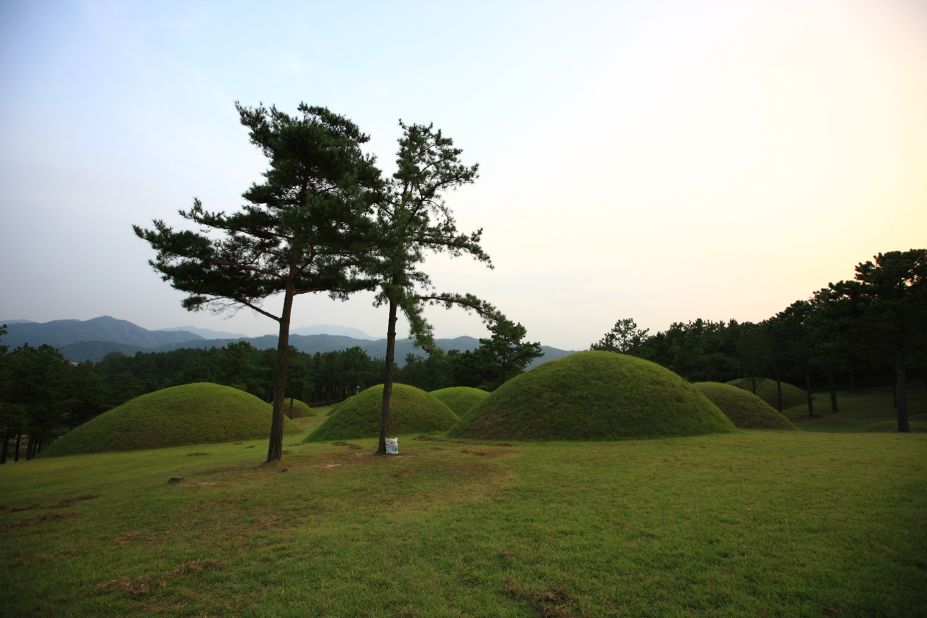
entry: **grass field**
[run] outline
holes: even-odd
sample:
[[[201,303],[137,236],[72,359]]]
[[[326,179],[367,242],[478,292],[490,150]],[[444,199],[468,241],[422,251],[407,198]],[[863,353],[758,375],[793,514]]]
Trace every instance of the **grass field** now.
[[[295,616],[478,616],[923,615],[927,610],[927,528],[927,435],[753,431],[692,437],[611,442],[491,444],[402,436],[399,457],[375,458],[373,440],[303,444],[299,433],[286,438],[283,464],[262,465],[265,440],[53,458],[0,467],[0,600],[3,615],[132,615],[145,614]],[[297,420],[305,432],[325,420],[322,415]]]

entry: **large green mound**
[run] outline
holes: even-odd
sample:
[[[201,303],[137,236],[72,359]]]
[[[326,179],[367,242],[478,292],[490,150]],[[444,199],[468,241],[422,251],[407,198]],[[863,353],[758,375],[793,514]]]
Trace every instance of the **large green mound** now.
[[[428,394],[437,398],[446,405],[459,416],[463,416],[473,407],[489,396],[488,392],[478,388],[468,387],[449,387],[432,391]]]
[[[757,396],[748,391],[729,384],[714,382],[701,382],[692,384],[724,412],[728,417],[738,428],[749,429],[774,429],[793,430],[797,429],[789,420],[770,405]]]
[[[448,430],[458,421],[458,416],[442,402],[420,389],[407,385],[395,383],[393,387],[389,432],[392,435],[411,433],[423,433]],[[314,432],[307,437],[305,441],[313,441],[370,437],[379,435],[383,384],[369,388],[345,400],[332,411],[326,421]]]
[[[43,455],[55,456],[107,451],[118,451],[165,447],[177,445],[259,438],[269,435],[271,419],[271,406],[253,395],[231,387],[208,383],[194,383],[164,389],[140,396],[96,417],[65,434],[43,451]],[[299,431],[298,427],[285,418],[285,431]]]
[[[805,403],[807,400],[806,392],[802,389],[788,383],[781,382],[782,402],[782,410]],[[765,378],[759,378],[758,384],[755,394],[771,406],[777,409],[777,385],[775,379]],[[740,378],[726,383],[748,391],[752,392],[756,379],[752,378]]]
[[[506,382],[463,417],[451,434],[456,436],[489,439],[603,440],[622,438],[676,436],[735,431],[735,427],[725,415],[696,389],[678,375],[650,361],[610,352],[589,351],[577,353],[539,366]]]
[[[303,401],[293,398],[286,398],[284,401],[284,410],[286,415],[292,419],[315,416],[319,413]]]

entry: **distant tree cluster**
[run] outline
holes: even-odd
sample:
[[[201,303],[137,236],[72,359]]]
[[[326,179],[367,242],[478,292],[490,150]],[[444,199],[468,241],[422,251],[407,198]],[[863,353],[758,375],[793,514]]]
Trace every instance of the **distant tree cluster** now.
[[[839,383],[854,388],[862,377],[870,383],[893,383],[899,431],[909,432],[907,409],[907,374],[913,370],[927,378],[927,249],[879,253],[871,260],[857,264],[853,280],[832,283],[814,293],[810,299],[796,301],[775,315],[759,323],[717,322],[699,319],[685,323],[673,323],[667,330],[651,335],[638,329],[632,318],[619,320],[613,329],[591,347],[627,353],[656,361],[692,381],[727,381],[742,377],[755,391],[764,376],[775,380],[781,391],[781,381],[793,381],[805,386],[809,416],[814,414],[811,389],[825,384],[829,392],[831,411],[839,410],[836,392]]]
[[[530,362],[543,354],[539,342],[525,342],[526,330],[521,324],[504,319],[490,326],[490,338],[481,338],[479,348],[469,351],[452,350],[446,353],[437,352],[423,358],[409,354],[404,365],[398,372],[397,381],[418,387],[428,391],[454,386],[468,386],[490,391],[524,371]]]

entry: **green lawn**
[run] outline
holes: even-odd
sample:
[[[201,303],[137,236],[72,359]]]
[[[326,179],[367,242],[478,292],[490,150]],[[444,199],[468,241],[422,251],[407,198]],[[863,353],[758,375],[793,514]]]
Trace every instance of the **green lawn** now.
[[[841,432],[890,432],[898,430],[891,386],[853,391],[838,391],[838,413],[831,413],[829,392],[813,393],[815,417],[809,419],[807,404],[801,404],[784,410],[783,414],[795,423],[800,429],[810,431]],[[917,432],[927,431],[927,390],[923,381],[919,380],[908,385],[908,397],[909,419],[912,431]]]
[[[399,457],[375,458],[373,439],[336,444],[301,444],[301,433],[285,438],[285,462],[263,466],[264,440],[148,451],[59,457],[0,467],[0,601],[3,615],[122,615],[145,614],[293,616],[477,616],[924,615],[927,609],[927,435],[753,431],[696,437],[608,442],[487,444],[401,437]],[[310,428],[320,417],[298,419]]]

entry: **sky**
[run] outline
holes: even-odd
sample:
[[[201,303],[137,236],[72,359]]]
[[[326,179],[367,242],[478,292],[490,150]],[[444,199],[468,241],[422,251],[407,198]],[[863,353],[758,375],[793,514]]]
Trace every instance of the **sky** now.
[[[267,167],[237,119],[233,102],[273,104],[293,114],[301,101],[346,115],[372,137],[368,146],[388,174],[393,168],[400,121],[434,123],[481,169],[477,182],[447,196],[461,230],[483,229],[483,247],[496,265],[492,271],[468,258],[430,257],[426,267],[439,290],[480,294],[527,328],[529,339],[565,349],[584,349],[626,316],[653,332],[693,319],[759,321],[833,281],[852,278],[854,266],[880,252],[927,246],[927,2],[912,0],[549,2],[147,2],[2,0],[0,15],[0,319],[48,320],[112,315],[152,329],[188,325],[259,335],[275,331],[275,323],[246,309],[232,316],[185,312],[181,294],[162,281],[147,263],[154,253],[130,228],[159,218],[180,225],[178,213],[198,197],[210,210],[235,210],[241,194]],[[321,296],[298,298],[292,325],[341,324],[384,337],[387,313],[363,293],[342,304]],[[428,313],[439,337],[486,334],[477,317],[437,308]]]

